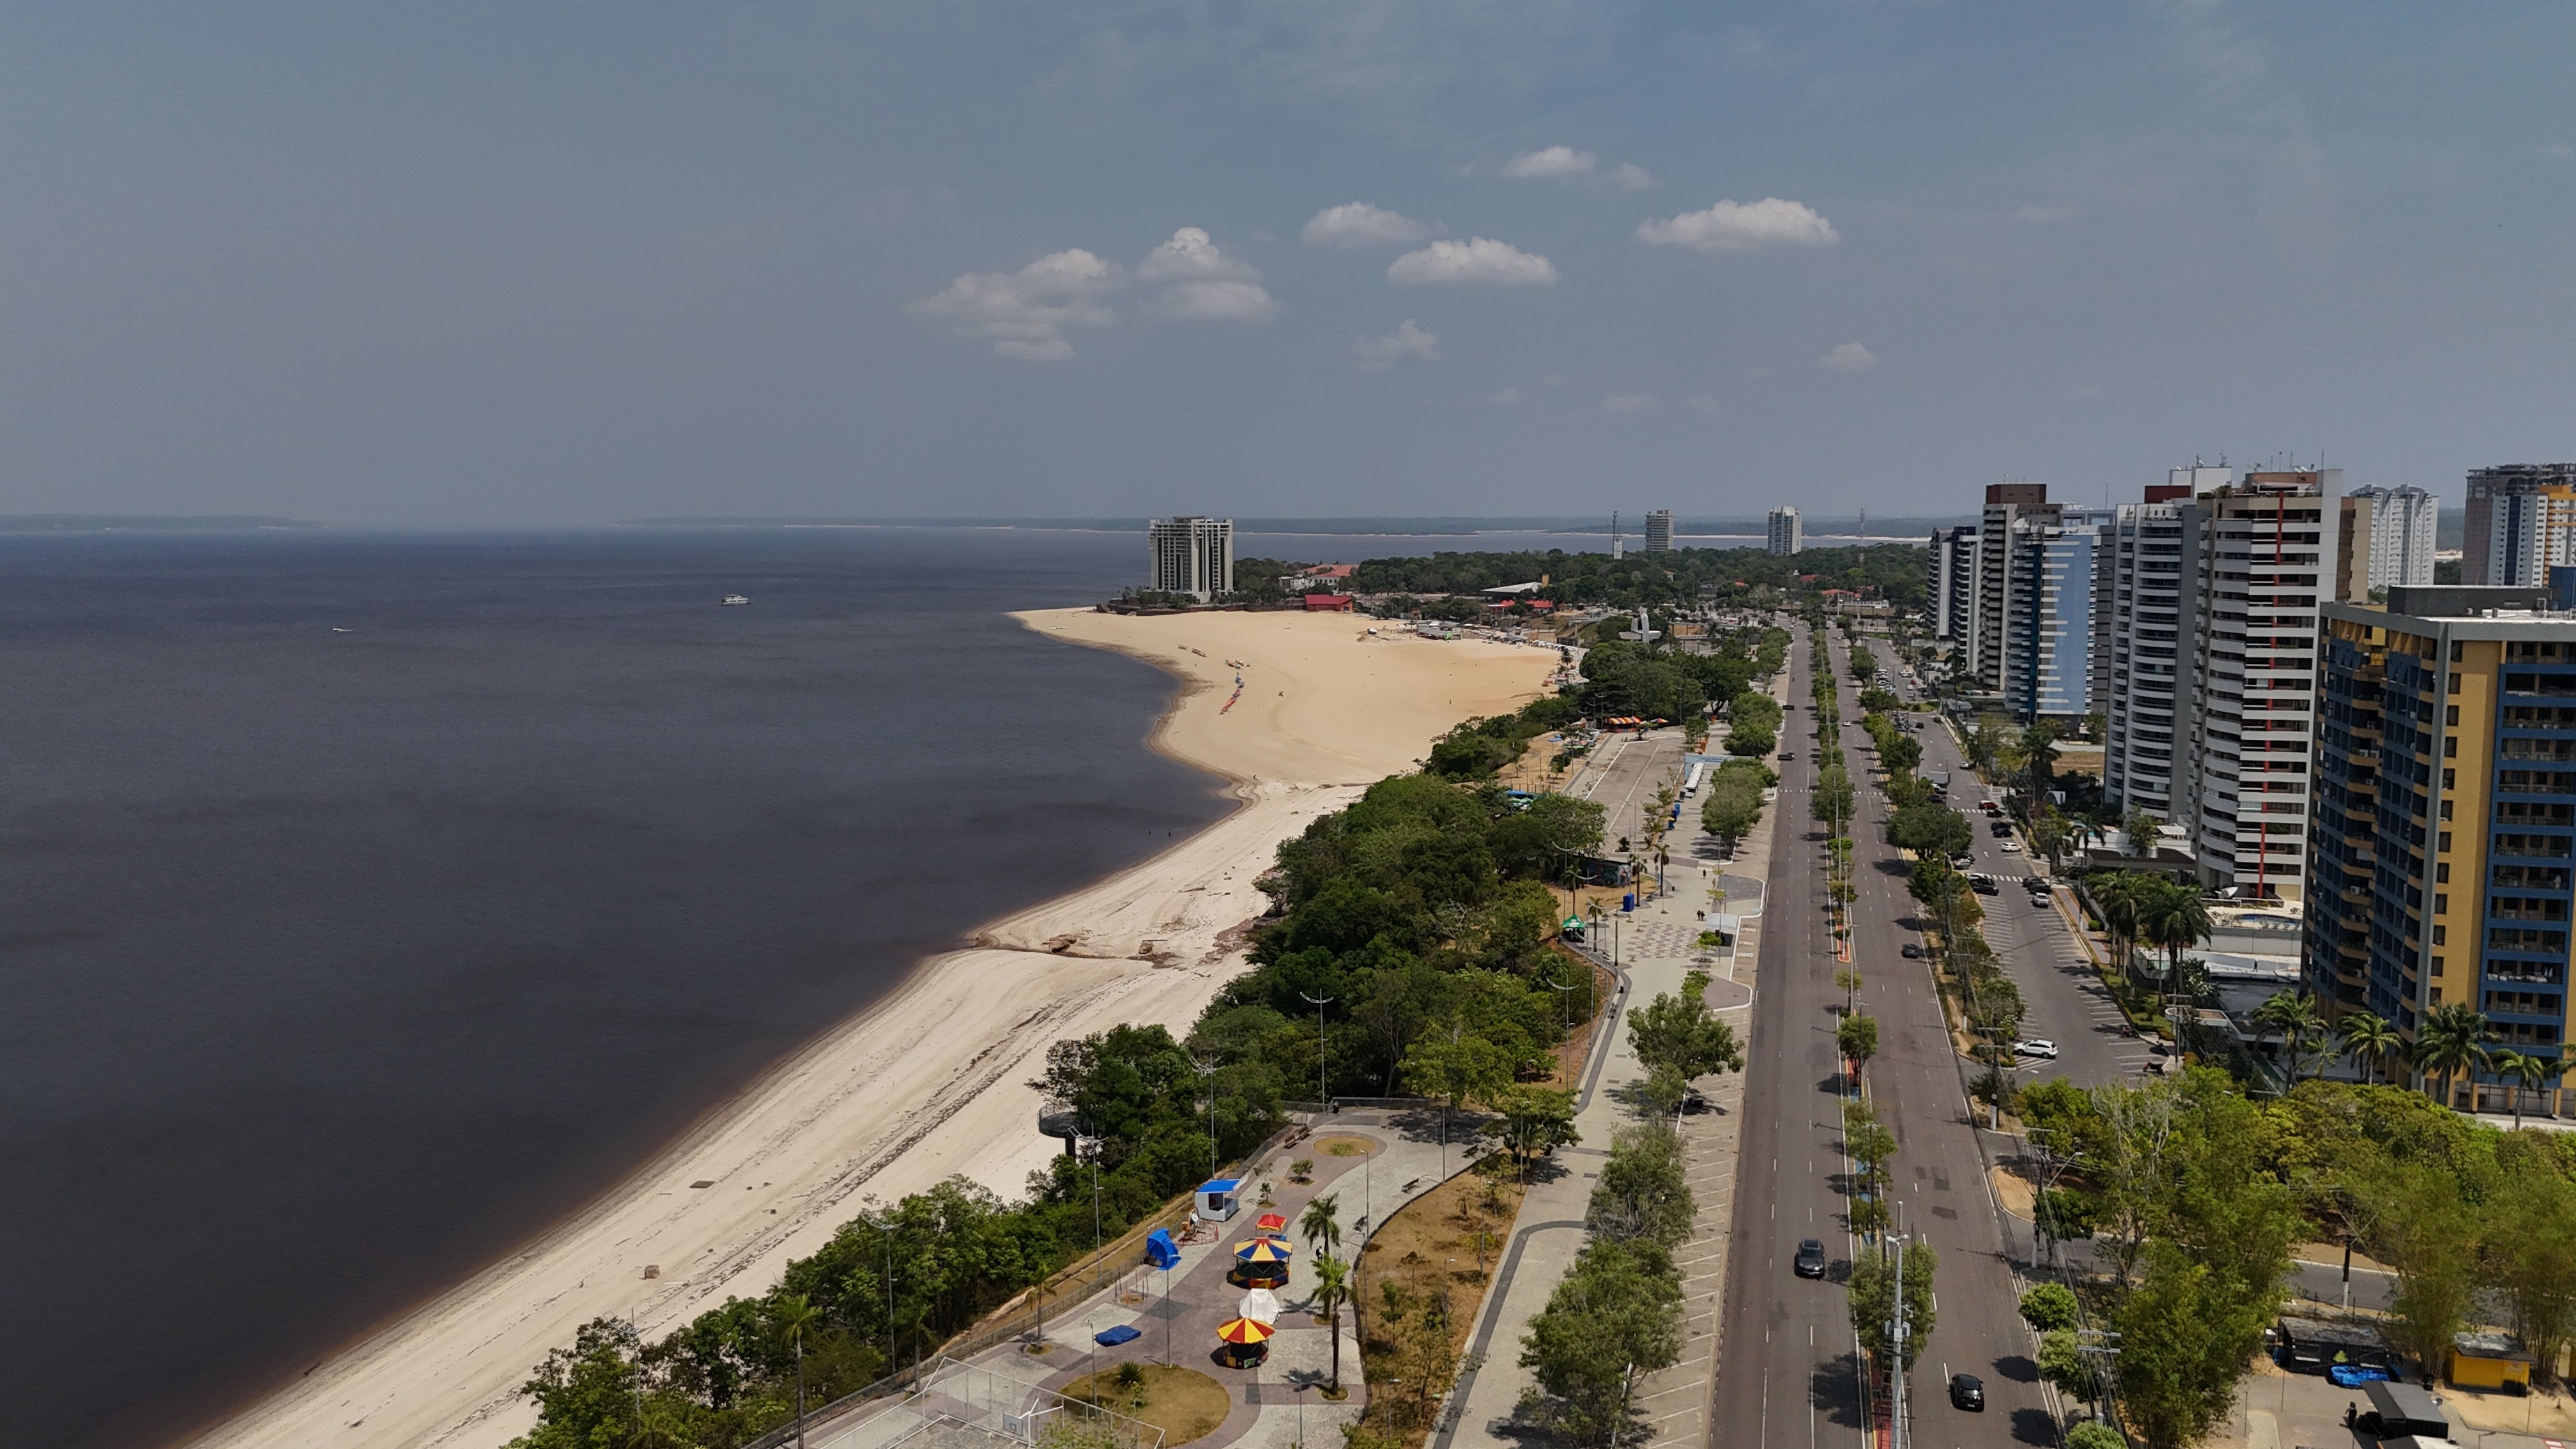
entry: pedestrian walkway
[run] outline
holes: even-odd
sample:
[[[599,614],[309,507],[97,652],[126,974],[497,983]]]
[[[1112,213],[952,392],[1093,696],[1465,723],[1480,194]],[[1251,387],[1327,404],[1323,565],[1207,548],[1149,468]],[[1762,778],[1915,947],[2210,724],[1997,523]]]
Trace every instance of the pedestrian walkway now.
[[[1639,1121],[1628,1091],[1646,1075],[1625,1036],[1625,1014],[1657,994],[1678,992],[1693,969],[1710,974],[1706,998],[1743,1040],[1749,1025],[1765,891],[1763,878],[1778,825],[1776,801],[1725,862],[1687,807],[1663,892],[1623,918],[1618,944],[1623,996],[1603,1018],[1600,1054],[1576,1117],[1583,1144],[1559,1151],[1552,1174],[1534,1182],[1470,1343],[1468,1363],[1429,1449],[1474,1449],[1523,1442],[1532,1432],[1515,1415],[1535,1379],[1518,1361],[1526,1333],[1585,1243],[1584,1220],[1600,1162],[1617,1130]],[[1681,1121],[1685,1168],[1697,1208],[1692,1237],[1675,1252],[1684,1275],[1684,1344],[1676,1365],[1638,1380],[1636,1403],[1659,1443],[1704,1438],[1734,1196],[1743,1086],[1742,1074],[1730,1073],[1695,1083],[1710,1106]],[[1702,947],[1699,940],[1715,913],[1738,916],[1739,930],[1730,946]]]
[[[1367,1237],[1399,1209],[1470,1165],[1477,1155],[1466,1143],[1467,1120],[1452,1123],[1438,1110],[1367,1109],[1315,1117],[1309,1139],[1280,1149],[1250,1171],[1244,1210],[1207,1239],[1182,1245],[1180,1265],[1167,1271],[1140,1268],[1086,1301],[1066,1306],[1047,1326],[1044,1354],[1015,1339],[964,1361],[1000,1386],[991,1392],[1039,1401],[1084,1375],[1129,1363],[1187,1366],[1214,1376],[1233,1393],[1234,1405],[1223,1425],[1195,1443],[1211,1449],[1288,1449],[1300,1443],[1338,1442],[1340,1424],[1357,1420],[1366,1403],[1366,1383],[1351,1309],[1341,1314],[1341,1381],[1349,1396],[1338,1404],[1322,1397],[1333,1354],[1332,1333],[1312,1319],[1315,1268],[1302,1243],[1278,1296],[1284,1305],[1268,1355],[1258,1367],[1236,1369],[1215,1363],[1217,1325],[1236,1316],[1244,1289],[1228,1280],[1234,1243],[1250,1237],[1262,1211],[1287,1217],[1293,1238],[1305,1208],[1318,1196],[1334,1195],[1345,1234],[1340,1256],[1355,1260]],[[952,1444],[999,1442],[997,1433],[940,1419],[908,1396],[876,1401],[807,1431],[812,1449],[883,1449],[931,1424]],[[1363,1138],[1378,1148],[1364,1156],[1338,1157],[1316,1149],[1314,1142],[1339,1136]],[[1132,1325],[1139,1336],[1111,1348],[1097,1344],[1097,1333]],[[1298,1185],[1287,1180],[1290,1160],[1313,1160],[1314,1181]],[[1266,1182],[1273,1198],[1265,1207],[1251,1203]],[[1002,1411],[1021,1415],[1039,1404],[1012,1403]]]

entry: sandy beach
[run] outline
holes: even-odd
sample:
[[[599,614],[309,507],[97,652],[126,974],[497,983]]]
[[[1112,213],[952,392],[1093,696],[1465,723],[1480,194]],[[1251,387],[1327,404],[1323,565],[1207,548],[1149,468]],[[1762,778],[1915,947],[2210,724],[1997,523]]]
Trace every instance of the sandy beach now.
[[[299,1381],[189,1442],[202,1446],[499,1446],[534,1423],[516,1390],[534,1364],[592,1317],[629,1314],[652,1337],[731,1296],[765,1292],[790,1258],[810,1252],[871,1197],[887,1201],[963,1172],[1011,1198],[1057,1146],[1035,1132],[1034,1077],[1051,1042],[1132,1021],[1186,1029],[1220,983],[1241,969],[1239,933],[1266,905],[1253,885],[1279,841],[1351,799],[1364,784],[1410,766],[1449,725],[1535,697],[1557,659],[1553,650],[1364,633],[1366,622],[1347,615],[1209,614],[1138,618],[1063,609],[1016,616],[1031,629],[1076,644],[1124,651],[1172,672],[1182,684],[1155,735],[1156,747],[1229,779],[1240,808],[1150,861],[980,929],[971,947],[928,959],[885,1001],[817,1038],[576,1217],[337,1354]]]

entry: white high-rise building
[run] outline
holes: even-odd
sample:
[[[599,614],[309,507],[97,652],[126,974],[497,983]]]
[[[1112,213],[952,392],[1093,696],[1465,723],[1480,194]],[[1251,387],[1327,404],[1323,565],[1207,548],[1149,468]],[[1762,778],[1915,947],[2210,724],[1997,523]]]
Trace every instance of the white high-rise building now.
[[[1933,638],[1956,641],[1967,638],[1974,597],[1977,525],[1932,530],[1927,558],[1927,622]]]
[[[2149,502],[2119,505],[2114,522],[2103,531],[2103,611],[2097,618],[2099,656],[2116,663],[2105,671],[2101,710],[2105,717],[2105,799],[2124,809],[2143,809],[2168,822],[2174,818],[2173,794],[2177,755],[2190,744],[2187,734],[2178,738],[2176,690],[2182,646],[2180,627],[2183,523],[2175,495],[2190,497],[2190,488],[2149,488]],[[2174,470],[2178,480],[2189,470]]]
[[[2317,690],[2317,646],[2321,603],[2331,602],[2337,587],[2340,469],[2249,471],[2240,482],[2202,493],[2177,507],[2182,521],[2176,732],[2179,744],[2172,808],[2191,836],[2204,884],[2295,901],[2302,898]]]
[[[1673,547],[1673,512],[1669,509],[1657,509],[1647,513],[1645,531],[1645,551],[1650,553],[1671,551]]]
[[[1803,532],[1799,511],[1793,506],[1780,506],[1769,511],[1768,518],[1767,552],[1775,556],[1795,555],[1803,549]]]
[[[2410,485],[2394,487],[2371,486],[2354,489],[2346,496],[2371,500],[2370,541],[2367,587],[2372,589],[2433,584],[2438,498],[2423,489]]]
[[[1196,516],[1149,520],[1149,547],[1151,558],[1151,589],[1165,593],[1188,594],[1203,603],[1233,592],[1233,522]]]

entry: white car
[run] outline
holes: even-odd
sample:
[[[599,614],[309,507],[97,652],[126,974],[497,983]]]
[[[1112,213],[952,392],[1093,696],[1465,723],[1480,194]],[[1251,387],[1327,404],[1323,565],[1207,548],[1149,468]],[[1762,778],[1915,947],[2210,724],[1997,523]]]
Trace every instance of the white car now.
[[[1999,842],[1996,848],[2003,854],[2020,854],[2021,847],[2017,841],[2010,839],[2004,839]]]
[[[2055,1059],[2058,1055],[2058,1049],[2052,1041],[2044,1039],[2029,1039],[2015,1042],[2012,1047],[2016,1056],[2050,1059]]]

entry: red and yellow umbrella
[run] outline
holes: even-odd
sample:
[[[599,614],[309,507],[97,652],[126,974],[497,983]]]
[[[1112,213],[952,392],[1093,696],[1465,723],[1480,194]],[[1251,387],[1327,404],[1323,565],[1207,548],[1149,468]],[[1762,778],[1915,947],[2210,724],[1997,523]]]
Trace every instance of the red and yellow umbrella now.
[[[1256,1227],[1266,1233],[1275,1233],[1283,1231],[1288,1225],[1288,1220],[1283,1216],[1275,1212],[1262,1214],[1256,1221]]]
[[[1293,1258],[1293,1248],[1276,1238],[1260,1237],[1236,1244],[1235,1255],[1239,1263],[1248,1267],[1259,1266],[1286,1265]]]
[[[1263,1343],[1276,1332],[1271,1325],[1240,1317],[1220,1325],[1217,1332],[1221,1341],[1231,1345],[1248,1346]]]

